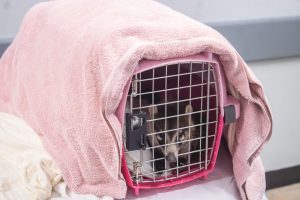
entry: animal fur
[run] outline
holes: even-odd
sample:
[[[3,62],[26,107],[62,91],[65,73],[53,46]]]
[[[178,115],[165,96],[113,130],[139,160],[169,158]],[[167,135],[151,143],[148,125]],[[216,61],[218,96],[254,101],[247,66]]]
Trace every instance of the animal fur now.
[[[194,149],[197,144],[197,140],[189,142],[189,140],[199,137],[198,132],[195,127],[187,128],[194,125],[194,121],[190,113],[194,112],[192,106],[188,104],[184,105],[181,103],[178,104],[179,112],[182,116],[177,117],[177,104],[171,104],[160,106],[153,106],[149,108],[150,120],[156,119],[155,120],[148,122],[148,143],[150,147],[156,147],[152,149],[154,152],[154,165],[155,171],[158,175],[162,174],[166,167],[166,166],[170,166],[170,168],[174,168],[182,166],[189,164],[188,161],[188,153]],[[186,169],[181,167],[179,171],[185,170]],[[157,119],[163,118],[161,120],[157,120]],[[165,114],[165,109],[167,111]]]

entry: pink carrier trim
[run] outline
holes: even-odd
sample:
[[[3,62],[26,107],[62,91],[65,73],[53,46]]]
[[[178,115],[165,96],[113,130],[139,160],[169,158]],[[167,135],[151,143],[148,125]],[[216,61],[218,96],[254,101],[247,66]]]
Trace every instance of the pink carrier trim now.
[[[125,154],[123,148],[122,163],[122,172],[127,183],[127,184],[132,190],[135,195],[138,195],[140,189],[150,189],[167,187],[177,185],[188,182],[201,177],[206,178],[209,173],[212,172],[215,166],[218,153],[223,129],[224,122],[223,121],[223,117],[220,113],[218,120],[218,132],[216,136],[215,148],[214,148],[211,162],[210,163],[207,170],[200,171],[198,172],[185,177],[181,177],[176,179],[170,180],[166,180],[165,182],[145,183],[139,183],[138,185],[134,185],[133,181],[131,180],[130,173],[127,166],[126,161]]]
[[[218,101],[219,107],[219,111],[217,126],[217,133],[215,136],[215,143],[214,147],[212,151],[212,156],[209,164],[206,169],[200,170],[192,174],[181,177],[174,178],[174,179],[156,182],[143,182],[136,184],[132,181],[131,175],[127,166],[125,152],[123,147],[122,166],[122,172],[124,176],[128,186],[133,189],[134,194],[139,195],[139,189],[146,189],[167,187],[188,182],[195,179],[202,177],[206,177],[214,169],[219,148],[224,124],[224,107],[232,104],[235,108],[235,117],[238,118],[240,114],[239,111],[239,105],[238,101],[230,96],[227,96],[226,87],[226,80],[224,76],[223,70],[218,61],[217,57],[209,53],[203,53],[181,58],[175,58],[157,61],[153,60],[144,60],[140,61],[139,65],[136,69],[134,73],[135,74],[166,65],[170,65],[174,64],[183,63],[193,62],[210,63],[213,67],[215,78],[214,76],[217,86],[217,95],[219,95]],[[117,116],[123,126],[124,120],[125,106],[131,82],[131,78],[124,89],[123,97],[116,112]]]

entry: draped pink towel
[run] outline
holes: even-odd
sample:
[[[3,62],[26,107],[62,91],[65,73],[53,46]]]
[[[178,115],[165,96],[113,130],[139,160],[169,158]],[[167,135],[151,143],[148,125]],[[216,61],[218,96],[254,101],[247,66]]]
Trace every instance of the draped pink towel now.
[[[260,199],[265,190],[264,168],[259,157],[263,145],[270,138],[272,123],[271,116],[261,84],[236,51],[225,38],[213,29],[153,1],[147,0],[57,0],[38,4],[27,13],[15,39],[2,57],[0,63],[0,111],[12,113],[24,119],[40,136],[46,149],[53,157],[62,171],[65,180],[70,188],[79,193],[91,193],[99,196],[108,195],[118,199],[126,196],[126,186],[120,169],[122,149],[121,125],[115,113],[122,96],[123,90],[141,59],[152,59],[157,60],[191,55],[201,52],[211,52],[217,55],[223,66],[228,82],[233,88],[241,104],[241,116],[236,123],[231,150],[233,158],[234,173],[239,190],[243,199]]]

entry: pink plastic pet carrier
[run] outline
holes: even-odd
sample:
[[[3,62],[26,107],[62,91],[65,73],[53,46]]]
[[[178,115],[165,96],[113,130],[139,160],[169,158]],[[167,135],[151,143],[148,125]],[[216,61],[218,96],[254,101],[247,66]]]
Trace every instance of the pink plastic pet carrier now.
[[[126,112],[119,115],[124,119],[123,136],[124,151],[122,161],[122,170],[128,186],[133,189],[134,193],[138,194],[140,189],[148,189],[172,186],[190,181],[201,177],[205,177],[214,169],[224,125],[232,122],[239,117],[239,105],[235,99],[227,95],[224,75],[220,64],[215,56],[208,53],[186,57],[156,61],[142,60],[139,64],[132,78],[131,82],[127,84],[120,106],[126,107]]]

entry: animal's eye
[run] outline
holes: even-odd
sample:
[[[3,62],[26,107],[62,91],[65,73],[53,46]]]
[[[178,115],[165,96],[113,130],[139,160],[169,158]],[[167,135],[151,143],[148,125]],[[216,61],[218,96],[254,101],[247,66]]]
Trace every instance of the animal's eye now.
[[[160,130],[157,125],[158,124],[154,124],[155,133],[156,132],[160,132]]]
[[[161,134],[157,134],[156,137],[159,143],[163,143],[165,139],[165,137],[164,133],[159,133]]]

